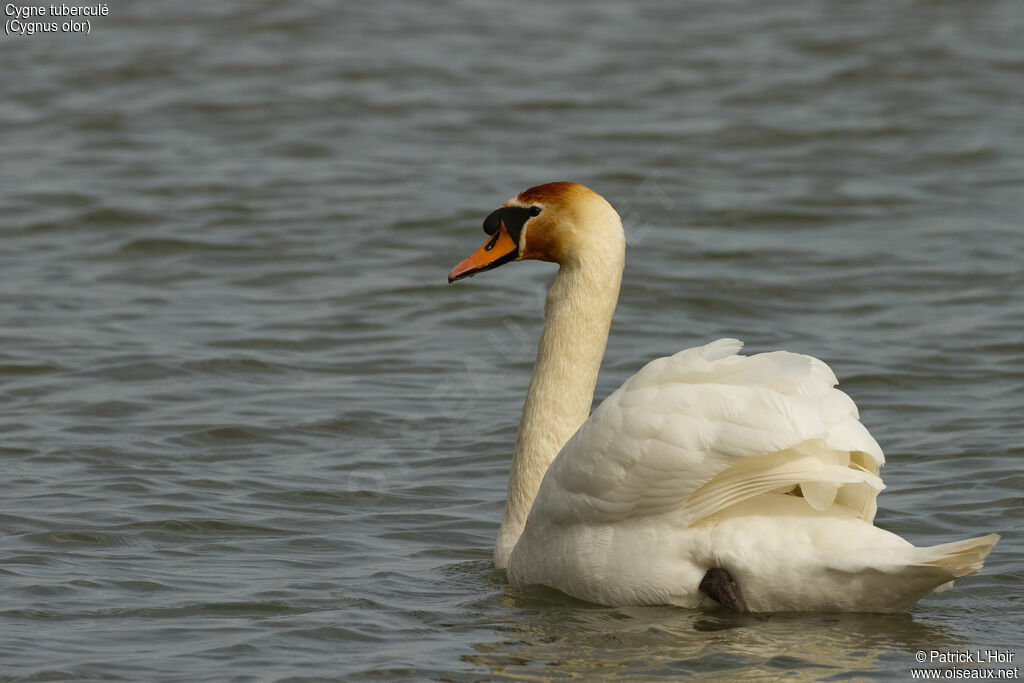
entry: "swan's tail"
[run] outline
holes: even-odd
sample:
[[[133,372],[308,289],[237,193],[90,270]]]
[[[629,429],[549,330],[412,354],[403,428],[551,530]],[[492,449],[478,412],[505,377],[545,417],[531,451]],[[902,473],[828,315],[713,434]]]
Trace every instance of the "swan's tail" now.
[[[937,568],[947,574],[952,579],[977,573],[982,569],[984,561],[1000,537],[995,533],[980,537],[915,549],[915,565],[920,566]]]
[[[997,533],[980,537],[926,547],[909,547],[895,553],[891,558],[891,563],[881,562],[874,567],[889,577],[875,584],[862,599],[868,604],[874,599],[881,599],[878,611],[900,611],[912,608],[915,602],[931,592],[942,592],[952,587],[953,579],[974,574],[981,570],[984,561],[1000,537]],[[875,582],[868,581],[865,587]]]
[[[995,533],[984,536],[926,547],[908,547],[910,556],[903,567],[896,572],[896,584],[904,583],[907,593],[902,597],[913,597],[913,602],[931,592],[942,592],[951,588],[954,579],[977,573],[982,569],[984,561],[1000,537]],[[912,602],[904,608],[912,607]]]
[[[814,511],[804,501],[789,495],[765,494],[758,499],[731,507],[725,518],[711,518],[718,543],[713,566],[726,568],[739,584],[749,609],[757,612],[801,610],[875,612],[898,612],[908,610],[929,593],[946,589],[954,579],[977,573],[1000,536],[994,534],[926,547],[916,547],[892,533],[872,525],[852,515]],[[759,518],[749,512],[756,506],[762,510]]]
[[[898,612],[911,609],[917,601],[932,592],[942,592],[952,587],[953,579],[970,575],[981,570],[985,559],[1000,537],[996,533],[985,536],[927,547],[907,547],[895,549],[862,549],[856,553],[858,560],[847,565],[844,580],[832,589],[839,600],[834,604],[827,604],[824,609],[844,611]],[[860,568],[854,568],[857,562],[863,563]]]

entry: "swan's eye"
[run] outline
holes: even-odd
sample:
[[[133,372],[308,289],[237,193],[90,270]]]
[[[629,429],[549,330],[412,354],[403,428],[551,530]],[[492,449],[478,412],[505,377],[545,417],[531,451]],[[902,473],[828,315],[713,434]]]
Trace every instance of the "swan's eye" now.
[[[489,235],[495,235],[503,225],[505,229],[517,244],[524,225],[530,218],[539,215],[542,211],[541,207],[534,206],[529,208],[523,207],[502,207],[492,212],[483,222],[483,231]]]

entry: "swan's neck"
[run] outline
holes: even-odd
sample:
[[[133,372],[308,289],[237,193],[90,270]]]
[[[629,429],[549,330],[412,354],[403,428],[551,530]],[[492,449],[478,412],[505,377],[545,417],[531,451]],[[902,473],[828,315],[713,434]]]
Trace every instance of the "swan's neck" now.
[[[520,536],[544,474],[562,447],[589,416],[599,369],[606,345],[611,321],[618,297],[624,259],[624,247],[620,246],[605,255],[595,255],[588,260],[562,264],[548,293],[545,306],[545,325],[540,339],[535,367],[525,401],[512,462],[505,511],[495,550],[495,565],[500,568],[507,566],[509,556]]]

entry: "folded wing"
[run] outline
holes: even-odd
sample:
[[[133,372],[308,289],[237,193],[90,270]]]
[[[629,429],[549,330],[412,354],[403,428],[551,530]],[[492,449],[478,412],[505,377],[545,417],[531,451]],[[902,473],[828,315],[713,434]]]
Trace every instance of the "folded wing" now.
[[[875,496],[884,487],[877,473],[885,458],[877,444],[860,422],[856,406],[846,394],[834,388],[837,380],[826,364],[812,357],[782,351],[748,356],[740,355],[741,341],[725,339],[652,361],[605,400],[565,446],[546,474],[533,509],[554,523],[600,523],[676,511],[687,525],[767,491],[802,497],[812,508],[823,511],[836,504],[849,509],[871,523],[876,510]]]

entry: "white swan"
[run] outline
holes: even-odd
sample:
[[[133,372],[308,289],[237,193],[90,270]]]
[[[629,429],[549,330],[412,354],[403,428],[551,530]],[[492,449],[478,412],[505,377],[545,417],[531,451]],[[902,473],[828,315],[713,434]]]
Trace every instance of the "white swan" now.
[[[538,258],[561,266],[546,298],[544,328],[518,431],[504,515],[493,559],[514,584],[541,583],[580,599],[608,605],[669,604],[708,608],[718,603],[739,612],[799,610],[895,612],[911,608],[918,599],[958,577],[977,572],[999,536],[995,534],[919,549],[896,535],[873,526],[883,453],[860,421],[853,400],[838,390],[832,370],[815,358],[782,351],[743,357],[739,340],[724,339],[650,362],[588,415],[621,280],[626,242],[618,214],[603,198],[582,185],[560,182],[528,189],[489,215],[483,225],[489,241],[449,273],[449,282],[517,260]]]

